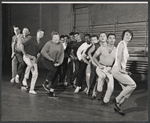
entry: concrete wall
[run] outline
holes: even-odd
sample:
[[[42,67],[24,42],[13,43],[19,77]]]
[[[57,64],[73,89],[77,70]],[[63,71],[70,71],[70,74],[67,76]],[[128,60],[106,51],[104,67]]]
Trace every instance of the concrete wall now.
[[[68,35],[72,29],[72,25],[71,21],[72,17],[72,7],[71,9],[72,5],[68,4],[59,4],[59,16],[60,14],[59,19],[59,33],[64,35]]]
[[[127,22],[142,21],[146,21],[148,18],[148,4],[93,4],[91,7],[91,24],[93,25],[108,24],[112,23],[117,22],[117,21],[121,23],[123,22]]]
[[[51,32],[54,31],[58,32],[59,30],[59,5],[57,4],[42,4],[41,7],[41,28],[45,30],[45,34],[43,40],[45,42],[46,42],[51,39]]]
[[[11,21],[12,25],[16,24],[20,26],[21,28],[26,27],[27,27],[30,29],[31,35],[36,35],[36,32],[38,28],[41,28],[45,30],[45,34],[43,39],[42,39],[44,44],[49,40],[51,39],[51,33],[52,31],[56,31],[60,33],[61,34],[69,34],[69,33],[71,29],[71,5],[69,4],[31,4],[23,4],[25,5],[19,4],[12,4],[11,7]]]
[[[35,35],[37,30],[39,27],[39,5],[35,4],[12,4],[11,7],[11,23],[12,27],[14,25],[18,25],[22,28],[24,27],[28,27],[30,29],[31,35]]]

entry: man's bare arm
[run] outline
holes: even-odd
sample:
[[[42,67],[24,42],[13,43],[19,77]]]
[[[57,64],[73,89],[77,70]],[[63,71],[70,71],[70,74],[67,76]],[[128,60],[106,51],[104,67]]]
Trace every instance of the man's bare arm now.
[[[94,54],[92,58],[93,60],[100,69],[101,69],[105,68],[101,65],[100,64],[98,60],[97,61],[97,57],[100,57],[101,53],[101,48],[100,46]]]

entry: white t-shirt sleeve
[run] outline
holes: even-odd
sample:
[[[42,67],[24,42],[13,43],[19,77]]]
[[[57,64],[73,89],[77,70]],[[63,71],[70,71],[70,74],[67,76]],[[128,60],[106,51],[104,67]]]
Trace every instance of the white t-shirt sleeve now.
[[[78,48],[77,52],[77,56],[79,60],[79,62],[82,58],[82,54],[84,50],[86,43],[84,43]]]

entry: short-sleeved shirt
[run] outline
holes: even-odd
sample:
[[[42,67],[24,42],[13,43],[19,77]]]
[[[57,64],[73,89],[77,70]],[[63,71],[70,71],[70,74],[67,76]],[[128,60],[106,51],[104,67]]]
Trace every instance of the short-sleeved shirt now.
[[[74,54],[77,58],[77,53],[76,55],[78,48],[85,42],[83,41],[79,41],[81,42],[77,42],[73,43],[72,48],[74,50]]]
[[[27,54],[37,57],[37,55],[40,51],[39,44],[36,39],[36,37],[31,37],[33,38],[30,38],[27,42],[23,43],[24,47],[24,49],[26,53]]]

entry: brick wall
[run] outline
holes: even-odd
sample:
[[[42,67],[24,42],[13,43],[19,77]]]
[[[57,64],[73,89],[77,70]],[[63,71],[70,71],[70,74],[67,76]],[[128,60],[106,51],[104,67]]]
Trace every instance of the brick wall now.
[[[69,4],[59,4],[59,16],[60,14],[59,19],[59,33],[64,35],[68,35],[72,29],[72,24],[71,26],[72,22],[71,24],[72,15],[72,11],[71,7],[73,7]]]

